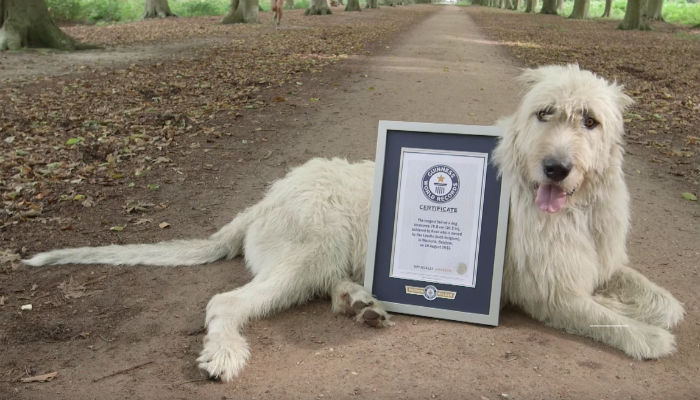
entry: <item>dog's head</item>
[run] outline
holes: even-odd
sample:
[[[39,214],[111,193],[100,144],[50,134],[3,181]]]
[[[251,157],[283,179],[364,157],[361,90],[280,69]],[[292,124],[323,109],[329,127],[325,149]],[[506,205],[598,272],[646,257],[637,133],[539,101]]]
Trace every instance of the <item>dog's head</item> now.
[[[510,178],[514,183],[527,187],[535,193],[535,204],[543,211],[555,213],[561,210],[578,190],[584,190],[587,182],[604,178],[612,171],[619,171],[622,161],[623,110],[633,101],[622,92],[621,86],[607,81],[588,71],[582,70],[576,65],[561,66],[546,66],[525,71],[520,78],[528,89],[515,113],[501,122],[505,129],[505,134],[495,152],[495,159],[502,173]]]

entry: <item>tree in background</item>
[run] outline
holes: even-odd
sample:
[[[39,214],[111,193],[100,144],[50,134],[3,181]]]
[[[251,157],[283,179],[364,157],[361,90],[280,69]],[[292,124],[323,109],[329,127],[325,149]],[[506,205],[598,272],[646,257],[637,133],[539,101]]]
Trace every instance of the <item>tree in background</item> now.
[[[347,5],[346,3],[345,11],[361,11],[361,6],[360,8],[359,0],[347,0]]]
[[[526,8],[525,12],[528,13],[534,13],[537,6],[537,0],[526,0]]]
[[[145,5],[145,12],[142,18],[144,19],[149,18],[156,18],[177,17],[170,9],[168,2],[168,0],[146,0]]]
[[[540,12],[542,14],[558,15],[557,8],[557,0],[543,0],[542,8]]]
[[[605,2],[605,6],[603,14],[602,13],[601,18],[609,18],[610,16],[612,5],[612,0],[606,0]]]
[[[294,0],[285,0],[284,4],[284,8],[289,9],[294,9]]]
[[[638,29],[639,30],[649,30],[650,28],[645,13],[647,6],[647,0],[628,0],[627,2],[624,19],[619,26],[619,29],[630,30]]]
[[[305,15],[324,15],[331,14],[331,11],[327,4],[326,0],[310,0],[309,4],[309,8],[305,11]]]
[[[662,12],[663,4],[663,0],[648,0],[647,2],[646,17],[650,20],[663,21]]]
[[[0,0],[0,50],[15,50],[25,47],[41,47],[65,50],[76,50],[96,47],[77,42],[58,28],[51,18],[44,0]]]
[[[575,0],[573,10],[569,18],[576,19],[583,19],[588,18],[589,14],[590,0]]]
[[[366,8],[379,8],[378,4],[378,0],[367,0],[366,4]]]
[[[259,0],[232,0],[231,6],[227,14],[222,21],[223,24],[242,23],[258,23]]]

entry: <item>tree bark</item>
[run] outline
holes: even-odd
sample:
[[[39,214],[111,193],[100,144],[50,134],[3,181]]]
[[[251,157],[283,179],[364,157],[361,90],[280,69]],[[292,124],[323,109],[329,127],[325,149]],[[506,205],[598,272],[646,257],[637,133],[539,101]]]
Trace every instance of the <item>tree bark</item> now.
[[[378,5],[378,1],[376,0],[367,0],[366,3],[366,8],[379,8]]]
[[[359,0],[347,0],[347,5],[346,3],[345,11],[361,11],[361,6],[360,8]]]
[[[23,47],[40,47],[67,50],[77,50],[97,47],[95,46],[78,43],[59,29],[51,18],[44,0],[0,0],[0,50],[17,50]]]
[[[331,11],[327,4],[326,0],[310,0],[309,4],[309,8],[305,11],[305,15],[324,15],[331,14]]]
[[[646,17],[650,20],[659,21],[663,21],[662,12],[663,4],[663,0],[648,0],[647,5],[646,13]]]
[[[284,4],[284,8],[289,9],[294,9],[294,0],[285,0]]]
[[[589,12],[590,0],[575,0],[573,10],[569,18],[574,19],[584,19],[589,17]]]
[[[556,6],[557,13],[561,13],[563,9],[564,1],[562,0],[557,0],[557,8]]]
[[[145,5],[145,12],[142,19],[151,18],[155,18],[178,17],[169,8],[168,0],[146,0]]]
[[[513,10],[517,10],[516,11],[520,9],[521,4],[521,0],[512,0],[511,4],[512,8],[509,9]]]
[[[222,21],[223,24],[243,23],[255,23],[259,22],[258,16],[259,6],[259,0],[232,0],[231,6],[227,14]]]
[[[542,14],[557,15],[557,0],[543,0],[541,12],[540,10],[541,15]]]
[[[537,6],[537,0],[526,0],[526,8],[525,12],[528,13],[534,13]]]
[[[647,20],[643,12],[646,8],[647,4],[647,0],[627,0],[625,15],[623,20],[618,27],[619,29],[628,30],[649,30],[650,28]]]
[[[606,0],[605,5],[604,13],[601,16],[601,18],[608,18],[610,17],[612,2],[612,0]]]

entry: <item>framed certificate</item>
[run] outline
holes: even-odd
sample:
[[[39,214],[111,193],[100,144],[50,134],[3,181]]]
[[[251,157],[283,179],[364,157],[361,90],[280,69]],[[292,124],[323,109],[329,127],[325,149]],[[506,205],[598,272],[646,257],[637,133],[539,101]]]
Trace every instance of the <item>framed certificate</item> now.
[[[492,126],[477,126],[379,121],[374,186],[365,276],[365,286],[389,311],[491,325],[497,325],[500,308],[500,299],[509,205],[508,182],[503,182],[492,162],[492,153],[501,135],[499,128]]]

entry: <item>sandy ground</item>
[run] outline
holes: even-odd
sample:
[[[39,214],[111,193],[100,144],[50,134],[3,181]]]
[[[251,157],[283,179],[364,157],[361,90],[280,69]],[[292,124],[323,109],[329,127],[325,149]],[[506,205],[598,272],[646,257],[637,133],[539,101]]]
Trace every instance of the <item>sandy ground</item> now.
[[[632,264],[657,283],[671,290],[686,306],[688,316],[676,330],[679,352],[659,361],[633,361],[620,352],[593,341],[544,327],[516,310],[505,309],[496,328],[401,315],[395,315],[396,326],[379,331],[332,314],[328,301],[322,299],[250,324],[245,333],[253,351],[249,365],[234,383],[224,384],[205,380],[193,362],[201,347],[204,306],[212,294],[239,286],[251,279],[240,259],[191,268],[122,268],[62,266],[36,270],[23,268],[1,278],[0,287],[9,288],[8,305],[0,307],[1,322],[0,399],[193,399],[322,399],[366,398],[449,399],[696,399],[700,394],[699,264],[699,207],[680,198],[680,183],[657,175],[633,148],[627,158],[626,171],[632,197],[632,231],[628,242]],[[337,156],[356,160],[374,157],[377,121],[381,119],[473,124],[489,124],[515,106],[519,93],[513,79],[519,71],[500,46],[483,39],[463,8],[435,7],[435,13],[371,56],[347,60],[323,76],[310,76],[303,89],[321,101],[304,108],[287,103],[275,105],[241,121],[240,130],[278,131],[267,139],[266,150],[241,150],[240,145],[220,138],[205,162],[215,162],[215,169],[201,170],[203,160],[193,156],[185,161],[184,174],[162,189],[161,195],[172,202],[159,216],[172,223],[172,229],[160,233],[138,232],[119,241],[149,241],[207,235],[261,197],[265,187],[292,167],[314,156]],[[74,233],[40,233],[29,251],[96,242],[94,231]],[[52,291],[40,298],[34,295],[65,282],[78,288],[75,298],[59,301]],[[22,384],[16,380],[28,370],[35,373],[58,372],[58,378],[48,383]],[[15,305],[24,300],[35,303],[35,311],[21,313]]]

